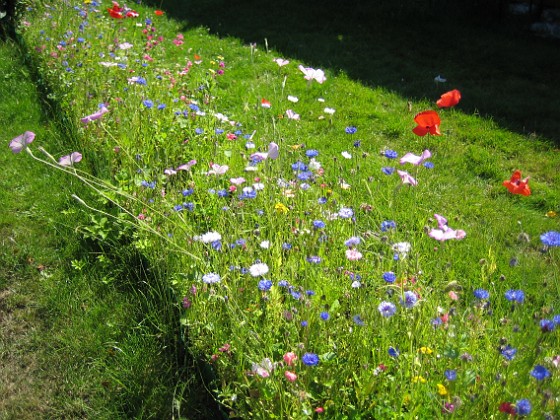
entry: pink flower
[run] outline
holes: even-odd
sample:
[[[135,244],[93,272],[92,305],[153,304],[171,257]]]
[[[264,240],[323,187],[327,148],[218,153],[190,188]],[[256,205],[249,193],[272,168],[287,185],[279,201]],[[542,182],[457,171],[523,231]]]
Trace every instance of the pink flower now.
[[[460,298],[459,297],[456,292],[452,291],[449,291],[448,295],[451,300],[456,301]]]
[[[273,160],[277,159],[279,155],[278,150],[278,146],[275,142],[271,142],[268,148],[268,152],[258,152],[254,153],[250,156],[251,160],[262,161],[267,159],[271,159]]]
[[[294,362],[298,359],[298,357],[295,353],[291,352],[287,352],[283,357],[284,362],[288,365],[286,366],[293,366]]]
[[[300,115],[294,112],[293,110],[289,109],[286,112],[286,117],[289,119],[298,120],[300,119]]]
[[[324,70],[318,69],[314,69],[309,67],[305,67],[301,65],[297,68],[304,73],[304,78],[309,81],[314,80],[321,84],[325,81],[327,80],[323,71]]]
[[[346,258],[350,261],[356,261],[361,259],[363,255],[358,251],[355,249],[349,249],[347,250],[346,251]]]
[[[35,137],[35,132],[27,131],[22,134],[16,137],[10,142],[9,146],[13,153],[15,154],[19,153],[27,147],[31,143],[32,143]]]
[[[417,186],[417,182],[408,172],[404,171],[397,170],[397,172],[399,175],[401,179],[403,184],[409,184],[413,186]]]
[[[85,117],[81,118],[81,122],[86,124],[90,122],[101,118],[105,113],[109,112],[109,110],[104,106],[102,106],[99,111],[96,112]]]
[[[431,157],[431,152],[428,150],[424,150],[424,152],[419,156],[415,155],[411,153],[408,153],[402,157],[399,161],[401,165],[406,163],[410,163],[417,166],[423,163],[423,162]]]
[[[276,62],[280,67],[287,65],[289,62],[289,60],[286,60],[281,58],[277,58],[272,61]]]
[[[293,372],[289,371],[285,371],[285,373],[284,374],[286,379],[290,382],[295,382],[297,379],[297,375]]]
[[[431,229],[428,234],[431,237],[437,240],[442,242],[451,239],[463,239],[466,235],[465,231],[461,230],[453,230],[447,226],[447,219],[440,215],[434,213],[434,216],[438,223],[438,229]]]
[[[82,155],[78,152],[73,152],[69,155],[66,155],[61,157],[59,160],[59,165],[64,166],[71,166],[75,163],[80,162],[82,159]]]

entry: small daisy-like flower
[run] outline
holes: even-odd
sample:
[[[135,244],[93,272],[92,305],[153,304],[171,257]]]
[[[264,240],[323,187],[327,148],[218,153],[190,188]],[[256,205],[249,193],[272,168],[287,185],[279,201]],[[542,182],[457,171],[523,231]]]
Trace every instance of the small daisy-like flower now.
[[[254,277],[258,277],[266,274],[269,270],[267,264],[263,263],[257,263],[252,265],[249,269],[250,274]]]
[[[202,278],[203,282],[207,284],[212,284],[219,283],[221,280],[220,276],[218,274],[214,273],[207,273],[209,274],[205,274]]]
[[[353,248],[351,249],[346,250],[346,258],[350,261],[356,261],[360,260],[363,256],[362,253],[357,250]]]
[[[354,214],[353,210],[350,208],[341,208],[338,213],[338,216],[342,218],[351,218]]]

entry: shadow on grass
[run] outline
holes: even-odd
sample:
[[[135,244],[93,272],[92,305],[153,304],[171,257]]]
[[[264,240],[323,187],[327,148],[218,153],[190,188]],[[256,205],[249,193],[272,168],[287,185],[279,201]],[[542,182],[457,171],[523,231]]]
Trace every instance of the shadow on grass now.
[[[354,0],[350,2],[286,0],[276,2],[211,0],[191,2],[183,0],[145,0],[149,4],[161,8],[171,17],[186,22],[187,27],[205,26],[215,35],[237,37],[245,44],[256,43],[262,50],[266,39],[269,47],[282,55],[300,60],[307,66],[318,67],[344,73],[368,86],[381,86],[413,101],[425,99],[434,102],[443,92],[456,88],[462,91],[463,98],[458,108],[465,112],[491,118],[505,128],[524,134],[537,134],[560,145],[560,42],[535,37],[527,30],[529,19],[499,16],[489,5],[503,6],[504,2],[497,0],[486,2],[476,11],[477,2],[470,2],[472,9],[463,9],[457,0],[427,0],[421,3],[410,0],[393,2]],[[433,78],[439,74],[447,79],[447,83],[436,85]],[[486,14],[483,19],[472,17],[474,12]]]

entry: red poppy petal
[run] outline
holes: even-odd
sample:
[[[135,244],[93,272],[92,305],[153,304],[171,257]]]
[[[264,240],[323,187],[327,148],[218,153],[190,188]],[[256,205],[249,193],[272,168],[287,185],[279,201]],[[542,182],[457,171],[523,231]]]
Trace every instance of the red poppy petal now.
[[[417,124],[422,126],[429,127],[436,125],[438,125],[441,123],[440,119],[438,115],[435,111],[431,110],[426,110],[428,111],[424,111],[417,114],[414,119]]]
[[[416,135],[421,136],[425,136],[429,131],[427,128],[419,125],[412,130]]]
[[[456,89],[442,94],[440,99],[436,102],[437,106],[441,108],[452,107],[458,104],[461,98],[461,95],[459,90]]]

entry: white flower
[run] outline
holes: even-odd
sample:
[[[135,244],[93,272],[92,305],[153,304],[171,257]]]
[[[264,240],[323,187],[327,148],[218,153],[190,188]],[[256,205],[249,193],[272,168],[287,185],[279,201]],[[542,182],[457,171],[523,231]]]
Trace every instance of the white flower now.
[[[260,247],[264,249],[269,249],[270,245],[270,241],[266,240],[260,243]]]
[[[218,233],[214,231],[212,231],[201,235],[199,240],[204,243],[211,243],[222,240],[221,234]]]
[[[327,107],[324,110],[325,113],[328,114],[333,115],[335,113],[335,109]]]
[[[347,159],[351,159],[352,157],[352,156],[349,152],[345,151],[341,153],[342,156]]]
[[[393,244],[392,249],[395,252],[399,254],[399,257],[404,259],[410,251],[411,249],[411,244],[407,242],[401,242]]]
[[[318,171],[322,167],[320,162],[316,161],[313,157],[309,162],[308,167],[313,171]]]
[[[213,273],[207,273],[209,274],[205,274],[202,278],[203,282],[207,284],[212,284],[219,283],[221,279],[219,274]]]
[[[287,99],[291,102],[296,103],[300,100],[296,97],[291,95],[288,95]]]
[[[256,183],[252,185],[254,186],[253,187],[255,191],[260,191],[264,189],[265,187],[266,186],[262,183]]]
[[[266,263],[256,263],[249,267],[249,271],[251,275],[251,276],[256,277],[262,276],[268,273],[269,269]]]

